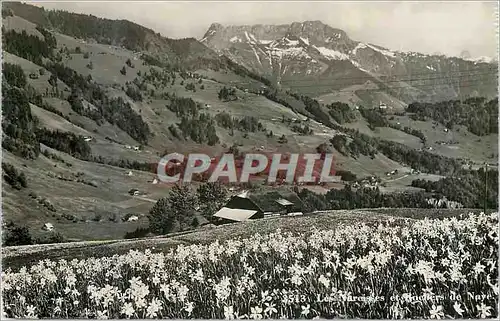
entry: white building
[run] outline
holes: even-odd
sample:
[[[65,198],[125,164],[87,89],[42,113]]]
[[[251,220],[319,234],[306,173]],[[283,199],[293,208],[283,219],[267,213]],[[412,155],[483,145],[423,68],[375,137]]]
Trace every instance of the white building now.
[[[138,219],[138,217],[134,215],[132,216],[130,216],[127,221],[130,222],[137,221]]]
[[[43,226],[43,230],[49,231],[53,231],[54,227],[52,223],[45,223]]]

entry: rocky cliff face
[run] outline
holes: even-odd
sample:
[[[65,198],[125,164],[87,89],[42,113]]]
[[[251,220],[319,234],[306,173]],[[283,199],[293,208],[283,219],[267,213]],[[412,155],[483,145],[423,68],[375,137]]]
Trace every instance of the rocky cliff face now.
[[[483,59],[458,58],[439,55],[426,55],[418,53],[393,51],[376,45],[353,40],[342,30],[333,28],[319,21],[307,21],[281,25],[224,26],[213,23],[200,41],[206,45],[242,65],[273,80],[277,84],[301,92],[318,95],[351,88],[357,84],[356,90],[362,90],[364,85],[376,83],[378,87],[376,90],[383,90],[405,101],[450,99],[463,95],[496,95],[497,87],[497,65]]]

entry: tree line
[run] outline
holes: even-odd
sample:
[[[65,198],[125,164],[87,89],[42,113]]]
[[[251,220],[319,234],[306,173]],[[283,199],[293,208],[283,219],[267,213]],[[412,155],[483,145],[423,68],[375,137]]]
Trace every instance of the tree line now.
[[[489,169],[487,172],[482,168],[478,170],[461,170],[454,176],[443,178],[437,181],[432,181],[420,179],[412,181],[411,186],[421,188],[428,192],[434,193],[439,197],[445,196],[447,199],[461,203],[465,208],[483,208],[486,203],[487,209],[498,209],[498,169]]]
[[[226,200],[227,194],[226,188],[219,183],[207,183],[202,185],[195,191],[188,185],[181,185],[177,184],[173,187],[168,196],[157,201],[148,214],[150,231],[156,234],[165,234],[193,229],[197,227],[200,222],[199,216],[203,216],[210,223],[213,219],[212,215],[223,205]]]
[[[413,118],[420,120],[425,120],[429,118],[438,122],[450,129],[457,125],[461,125],[466,126],[471,133],[482,136],[494,133],[498,133],[498,99],[487,100],[485,97],[477,97],[464,100],[452,100],[435,103],[426,103],[416,102],[409,105],[406,112],[414,113]]]

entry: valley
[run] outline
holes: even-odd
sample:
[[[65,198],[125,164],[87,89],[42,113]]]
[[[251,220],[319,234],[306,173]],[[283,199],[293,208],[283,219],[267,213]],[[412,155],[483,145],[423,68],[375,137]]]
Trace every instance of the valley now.
[[[273,26],[232,26],[212,25],[201,39],[170,39],[129,21],[115,21],[83,15],[74,29],[71,23],[76,14],[46,11],[28,4],[8,3],[3,6],[3,104],[3,162],[12,165],[26,176],[27,188],[4,183],[2,191],[4,221],[27,227],[33,238],[46,238],[51,234],[41,228],[49,221],[66,241],[118,240],[141,228],[149,228],[148,214],[157,201],[170,195],[171,186],[155,183],[157,161],[167,153],[205,153],[214,157],[235,149],[242,153],[259,151],[289,153],[316,153],[320,146],[334,154],[336,171],[353,174],[356,178],[325,186],[300,186],[324,196],[331,188],[339,191],[355,183],[362,186],[369,177],[377,177],[377,187],[381,194],[431,192],[411,185],[417,179],[435,182],[456,175],[449,168],[481,166],[486,162],[494,167],[498,158],[498,127],[488,124],[486,132],[471,132],[466,123],[472,119],[477,128],[494,116],[488,108],[497,102],[497,64],[448,57],[399,52],[351,40],[345,32],[315,21]],[[436,115],[419,115],[407,110],[415,102],[437,104],[455,99],[463,110],[474,104],[478,113],[449,127]],[[294,186],[239,186],[237,191],[249,188],[261,191],[294,191]],[[220,97],[224,89],[235,91],[227,97]],[[140,196],[129,195],[131,189],[139,190]],[[129,215],[137,215],[138,221],[127,221]],[[89,25],[101,25],[98,32]],[[203,184],[196,181],[194,188]]]

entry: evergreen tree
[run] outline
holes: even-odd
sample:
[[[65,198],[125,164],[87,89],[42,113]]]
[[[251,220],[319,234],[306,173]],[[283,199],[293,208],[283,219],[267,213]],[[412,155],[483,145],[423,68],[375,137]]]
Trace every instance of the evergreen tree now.
[[[196,196],[190,188],[186,186],[182,186],[177,184],[173,188],[168,196],[159,200],[150,211],[149,214],[150,230],[155,233],[160,234],[165,234],[191,229],[194,218],[195,220],[197,200]]]

